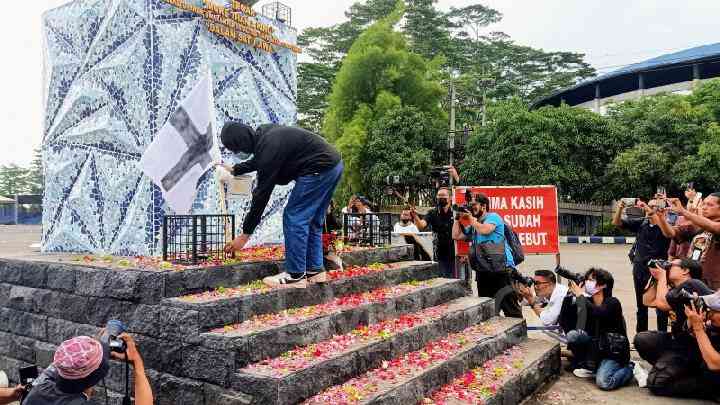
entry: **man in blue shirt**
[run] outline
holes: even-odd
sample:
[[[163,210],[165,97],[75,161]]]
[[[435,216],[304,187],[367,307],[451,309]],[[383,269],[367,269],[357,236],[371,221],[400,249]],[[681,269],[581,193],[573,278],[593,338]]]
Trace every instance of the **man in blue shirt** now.
[[[511,249],[505,238],[505,224],[503,220],[497,213],[489,212],[489,198],[483,194],[477,194],[472,205],[472,213],[461,214],[457,217],[453,227],[453,239],[471,241],[474,247],[480,244],[487,244],[487,251],[497,251],[497,255],[489,255],[488,260],[478,263],[473,268],[476,272],[476,279],[478,295],[482,297],[502,298],[501,308],[506,317],[513,317],[522,318],[522,314],[517,297],[514,291],[500,297],[496,297],[501,290],[506,292],[512,288],[510,272],[515,266]]]

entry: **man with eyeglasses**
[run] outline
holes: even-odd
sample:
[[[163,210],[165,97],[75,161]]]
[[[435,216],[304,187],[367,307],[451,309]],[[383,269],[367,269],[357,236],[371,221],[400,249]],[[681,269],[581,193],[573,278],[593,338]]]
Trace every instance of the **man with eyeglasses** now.
[[[549,270],[539,270],[534,273],[534,289],[520,284],[515,284],[514,286],[518,293],[523,299],[523,304],[530,306],[545,327],[550,327],[559,325],[564,332],[574,329],[577,322],[577,313],[572,295],[569,294],[569,290],[567,286],[561,284],[557,284],[557,279],[555,273]]]

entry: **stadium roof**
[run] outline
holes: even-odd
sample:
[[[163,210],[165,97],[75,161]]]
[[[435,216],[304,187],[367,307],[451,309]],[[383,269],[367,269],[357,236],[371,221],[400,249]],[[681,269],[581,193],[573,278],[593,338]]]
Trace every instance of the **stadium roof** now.
[[[641,73],[644,77],[644,89],[680,82],[693,80],[693,65],[700,65],[700,79],[705,79],[720,76],[720,43],[697,47],[653,58],[646,61],[630,65],[614,71],[589,79],[569,88],[561,90],[533,103],[534,107],[549,105],[560,105],[563,101],[570,105],[576,105],[594,99],[596,94],[596,85],[600,84],[600,98],[604,98],[640,89],[638,77]]]

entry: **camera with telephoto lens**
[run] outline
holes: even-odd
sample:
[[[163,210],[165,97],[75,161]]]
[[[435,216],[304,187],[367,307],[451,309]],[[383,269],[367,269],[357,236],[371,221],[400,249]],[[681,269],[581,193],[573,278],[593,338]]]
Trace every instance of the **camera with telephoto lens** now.
[[[511,278],[513,282],[521,284],[527,287],[531,287],[535,284],[535,280],[531,277],[525,276],[516,269],[513,268],[510,274]]]
[[[456,220],[459,220],[460,214],[472,214],[472,210],[471,208],[474,203],[474,197],[470,188],[465,190],[464,200],[464,204],[453,204],[452,209],[456,214]]]
[[[438,183],[439,187],[450,187],[450,176],[449,172],[450,166],[441,166],[439,167],[435,167],[431,169],[430,174],[430,178]]]
[[[555,270],[556,274],[561,277],[574,282],[575,284],[580,285],[585,282],[585,276],[580,273],[576,273],[558,266]]]
[[[681,289],[678,298],[681,304],[689,306],[693,304],[696,310],[702,313],[708,311],[709,309],[705,302],[703,298],[694,293],[692,293],[684,289]]]
[[[125,353],[127,350],[127,346],[126,342],[119,337],[122,333],[126,332],[127,328],[121,321],[117,320],[110,320],[107,325],[104,333],[101,338],[101,342],[107,345],[111,352],[115,352],[121,354]]]
[[[33,388],[33,386],[39,375],[38,368],[36,365],[25,367],[19,369],[19,374],[20,384],[23,388],[20,397],[20,403],[22,404]]]

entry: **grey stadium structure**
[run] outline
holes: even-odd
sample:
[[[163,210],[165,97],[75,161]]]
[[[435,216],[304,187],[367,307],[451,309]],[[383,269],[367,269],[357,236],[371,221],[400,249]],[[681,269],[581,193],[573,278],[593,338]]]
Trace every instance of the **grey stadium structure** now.
[[[661,56],[589,79],[569,88],[561,90],[535,102],[532,107],[568,105],[586,108],[602,114],[606,112],[608,105],[649,95],[664,93],[689,93],[699,82],[720,76],[720,43],[715,43]]]

